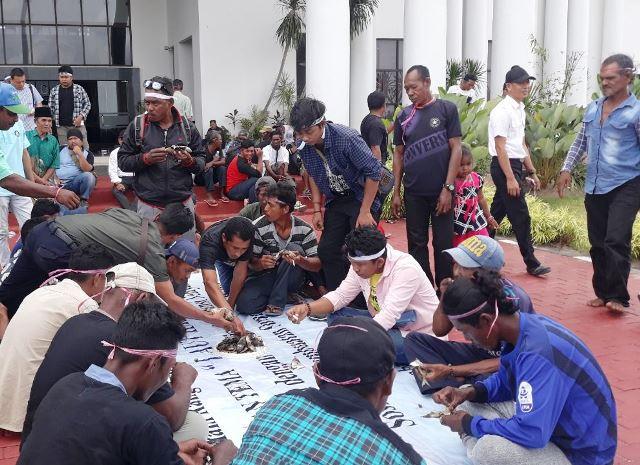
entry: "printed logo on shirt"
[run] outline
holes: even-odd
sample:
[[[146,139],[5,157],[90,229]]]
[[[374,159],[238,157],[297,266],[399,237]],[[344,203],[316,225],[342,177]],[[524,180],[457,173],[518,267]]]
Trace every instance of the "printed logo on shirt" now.
[[[435,117],[434,117],[430,119],[430,125],[432,128],[436,128],[439,127],[441,122],[439,118]]]
[[[519,386],[518,393],[518,401],[520,409],[523,413],[527,413],[532,411],[533,407],[533,398],[532,387],[527,381],[522,381]]]

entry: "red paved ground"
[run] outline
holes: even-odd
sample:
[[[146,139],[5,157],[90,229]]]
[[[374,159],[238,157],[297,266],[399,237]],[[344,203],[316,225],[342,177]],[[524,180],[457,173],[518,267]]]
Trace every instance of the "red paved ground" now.
[[[593,296],[591,285],[591,264],[576,258],[564,256],[554,252],[538,251],[538,258],[554,270],[547,278],[535,278],[526,274],[517,246],[503,242],[506,258],[505,274],[526,289],[533,299],[536,310],[553,318],[567,326],[586,342],[605,371],[613,388],[618,408],[618,428],[619,445],[615,465],[640,463],[640,365],[637,354],[640,347],[640,308],[635,297],[630,309],[622,315],[613,315],[601,309],[588,308],[584,303]],[[199,201],[197,211],[207,223],[229,216],[239,209],[240,203],[236,202],[213,208]],[[16,435],[3,436],[0,432],[0,465],[13,465],[17,460],[19,439]],[[384,229],[391,234],[390,241],[393,246],[401,250],[407,250],[404,221],[393,224],[383,223]],[[101,179],[90,211],[99,211],[112,202],[105,180]],[[635,296],[640,290],[640,272],[632,274],[629,285],[631,294]],[[199,198],[204,199],[202,192],[198,190]],[[309,220],[309,215],[304,214],[304,219]]]

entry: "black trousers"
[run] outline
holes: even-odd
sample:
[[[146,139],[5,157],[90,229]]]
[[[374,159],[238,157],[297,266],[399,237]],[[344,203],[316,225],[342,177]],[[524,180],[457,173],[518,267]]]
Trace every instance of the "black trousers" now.
[[[350,266],[343,249],[346,236],[353,230],[360,211],[361,202],[353,195],[334,199],[326,206],[323,220],[324,226],[318,246],[318,255],[321,260],[327,289],[331,291],[335,290],[345,278]],[[372,213],[374,220],[378,221],[380,212]]]
[[[0,302],[6,306],[10,317],[15,313],[25,297],[38,288],[47,277],[49,272],[58,269],[68,268],[70,256],[75,245],[71,244],[69,240],[64,240],[57,236],[55,222],[50,221],[36,226],[29,235],[18,259],[10,274],[0,286]]]
[[[133,202],[129,202],[129,201],[125,193],[133,190],[134,177],[131,176],[127,177],[122,177],[121,182],[127,189],[123,192],[119,191],[114,186],[112,189],[112,193],[122,208],[134,211],[137,211],[137,204],[135,198]]]
[[[452,264],[450,256],[442,251],[452,247],[454,230],[453,221],[453,207],[447,214],[435,215],[438,197],[430,197],[411,194],[405,191],[406,227],[409,253],[417,260],[430,281],[437,290],[441,280],[452,276]],[[435,271],[435,282],[431,269],[428,248],[430,225],[433,233],[432,247],[434,251]]]
[[[640,177],[636,177],[605,194],[585,194],[585,206],[587,214],[587,225],[589,240],[591,245],[590,254],[594,271],[592,281],[595,295],[606,302],[613,300],[627,306],[630,298],[627,288],[627,284],[631,265],[631,248],[632,228],[640,206]]]
[[[531,233],[531,220],[525,199],[523,165],[522,161],[518,159],[513,159],[509,161],[514,175],[520,186],[520,195],[516,197],[508,195],[506,176],[499,165],[497,157],[493,157],[490,167],[490,171],[492,179],[496,187],[496,192],[490,210],[491,214],[499,225],[506,216],[508,218],[512,226],[521,254],[528,270],[538,267],[540,263],[535,256]],[[495,231],[491,231],[491,237],[495,237]]]
[[[297,292],[303,284],[305,273],[300,267],[294,266],[283,260],[282,259],[275,269],[256,276],[249,277],[245,282],[237,300],[236,307],[237,313],[248,315],[262,312],[268,304],[278,307],[284,310],[286,303],[288,293]]]

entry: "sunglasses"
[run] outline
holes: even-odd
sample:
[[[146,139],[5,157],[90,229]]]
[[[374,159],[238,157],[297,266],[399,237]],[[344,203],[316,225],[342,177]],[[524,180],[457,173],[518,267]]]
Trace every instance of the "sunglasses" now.
[[[147,89],[152,89],[157,91],[162,90],[163,90],[169,94],[169,90],[167,89],[165,84],[155,81],[150,80],[146,80],[144,83],[144,88]]]

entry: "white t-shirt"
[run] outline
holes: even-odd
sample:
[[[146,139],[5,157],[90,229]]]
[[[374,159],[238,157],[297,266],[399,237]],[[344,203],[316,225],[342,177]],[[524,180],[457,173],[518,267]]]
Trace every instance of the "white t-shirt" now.
[[[528,155],[523,145],[524,141],[526,116],[523,103],[519,103],[510,96],[506,96],[491,112],[489,117],[488,136],[488,145],[489,153],[493,156],[497,156],[495,145],[495,136],[501,136],[506,138],[506,149],[509,159],[523,159]]]
[[[289,153],[286,148],[281,146],[277,153],[271,145],[268,145],[263,148],[263,161],[267,161],[271,164],[277,163],[280,164],[285,163],[289,164]]]
[[[455,94],[464,96],[469,98],[470,96],[471,100],[469,102],[469,103],[474,101],[477,97],[476,93],[474,89],[465,90],[461,89],[459,85],[455,85],[451,86],[447,91],[448,94]]]

